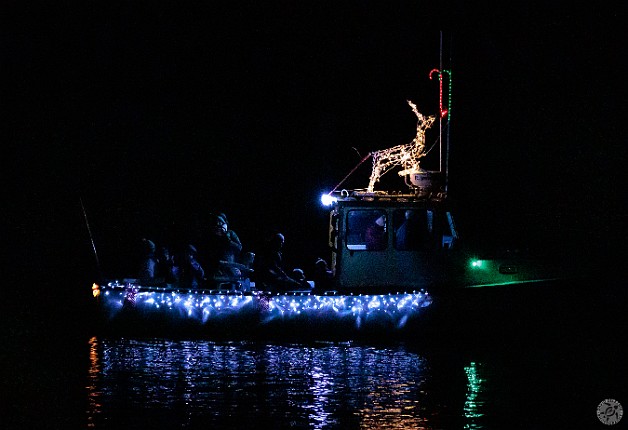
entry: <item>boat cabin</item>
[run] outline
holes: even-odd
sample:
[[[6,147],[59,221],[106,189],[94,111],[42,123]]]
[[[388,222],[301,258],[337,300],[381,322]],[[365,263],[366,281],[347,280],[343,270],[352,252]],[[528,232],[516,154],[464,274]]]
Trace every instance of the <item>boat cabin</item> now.
[[[456,243],[457,235],[452,214],[446,207],[443,196],[421,195],[417,193],[401,193],[344,191],[335,197],[330,215],[329,244],[332,251],[331,268],[334,274],[334,285],[340,292],[369,292],[378,293],[420,290],[437,282],[442,274],[442,262]]]

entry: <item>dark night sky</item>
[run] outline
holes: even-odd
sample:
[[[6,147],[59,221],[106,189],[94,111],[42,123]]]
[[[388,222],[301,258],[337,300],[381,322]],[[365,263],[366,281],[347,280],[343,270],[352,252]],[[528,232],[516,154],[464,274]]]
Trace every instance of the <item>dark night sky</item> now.
[[[19,235],[18,266],[30,271],[32,261],[65,256],[61,269],[69,276],[80,270],[88,278],[95,269],[80,202],[84,202],[104,270],[114,270],[124,257],[124,247],[145,236],[160,240],[185,235],[212,210],[225,211],[248,249],[253,249],[267,228],[276,227],[287,233],[287,250],[296,265],[320,253],[326,244],[326,214],[317,202],[320,194],[336,185],[361,159],[357,154],[409,142],[414,136],[415,118],[405,101],[411,98],[423,113],[434,114],[438,108],[438,84],[427,77],[430,70],[438,67],[441,30],[445,49],[444,68],[451,68],[453,76],[450,193],[459,209],[457,221],[466,237],[494,237],[520,240],[534,230],[545,232],[559,226],[574,235],[600,237],[625,233],[626,212],[623,172],[626,159],[621,59],[625,50],[625,9],[613,9],[604,3],[575,6],[565,2],[527,2],[523,5],[506,4],[495,9],[464,2],[437,3],[420,1],[388,2],[335,1],[204,2],[203,6],[178,2],[67,2],[53,6],[25,6],[17,0],[6,5],[2,41],[4,152],[8,212],[3,214],[9,235]],[[366,187],[369,161],[348,182],[346,187]]]

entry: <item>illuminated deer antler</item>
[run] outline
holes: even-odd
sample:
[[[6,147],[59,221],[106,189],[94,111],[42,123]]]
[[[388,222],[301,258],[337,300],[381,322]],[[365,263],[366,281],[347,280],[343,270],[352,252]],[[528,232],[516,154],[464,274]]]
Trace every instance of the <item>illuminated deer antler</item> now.
[[[397,173],[401,176],[419,172],[419,159],[425,155],[425,131],[432,125],[435,120],[434,116],[427,117],[418,112],[416,105],[408,100],[408,103],[417,117],[417,127],[416,136],[411,143],[373,152],[371,154],[373,161],[373,167],[367,191],[373,193],[375,183],[386,173],[395,166],[400,166],[404,169]]]

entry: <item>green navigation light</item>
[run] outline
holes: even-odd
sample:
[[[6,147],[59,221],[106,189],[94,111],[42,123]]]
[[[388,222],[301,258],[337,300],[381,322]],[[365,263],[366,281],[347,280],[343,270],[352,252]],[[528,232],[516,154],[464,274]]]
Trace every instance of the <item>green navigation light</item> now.
[[[483,260],[476,259],[472,259],[470,264],[472,268],[482,268],[483,266]]]

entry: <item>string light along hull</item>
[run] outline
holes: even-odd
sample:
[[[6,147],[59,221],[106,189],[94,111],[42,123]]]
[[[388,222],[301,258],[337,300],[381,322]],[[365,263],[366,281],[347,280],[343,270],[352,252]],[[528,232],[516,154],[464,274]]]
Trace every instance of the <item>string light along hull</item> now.
[[[425,291],[417,291],[389,294],[336,294],[332,292],[317,294],[296,291],[277,294],[257,291],[245,292],[221,290],[192,290],[178,289],[171,285],[157,286],[144,286],[135,282],[111,281],[101,286],[96,284],[92,287],[98,311],[100,328],[129,332],[138,330],[161,334],[180,332],[215,336],[236,331],[252,334],[279,329],[299,328],[300,332],[311,329],[350,333],[373,330],[400,331],[423,315],[432,303],[432,297]]]

